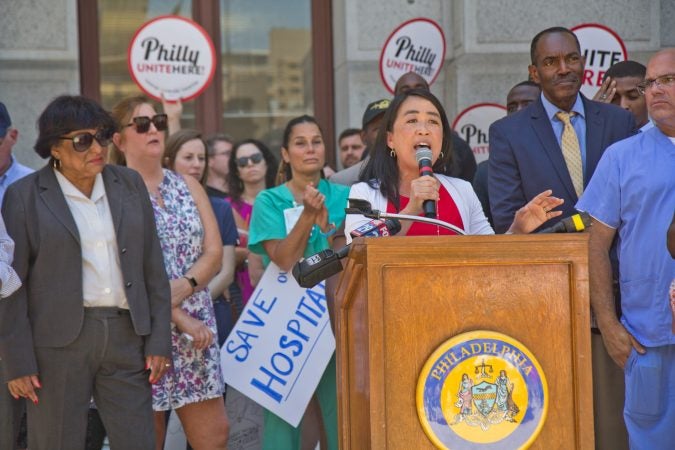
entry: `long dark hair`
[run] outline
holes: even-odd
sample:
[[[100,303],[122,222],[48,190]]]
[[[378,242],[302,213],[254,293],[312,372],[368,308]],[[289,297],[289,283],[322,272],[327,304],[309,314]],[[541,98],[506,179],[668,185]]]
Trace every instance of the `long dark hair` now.
[[[229,170],[227,178],[229,194],[232,200],[239,200],[244,190],[243,182],[239,175],[239,168],[236,163],[236,158],[237,150],[243,145],[248,144],[252,144],[260,151],[263,156],[267,166],[265,177],[265,188],[270,188],[274,186],[277,172],[277,162],[276,158],[265,144],[258,140],[254,139],[246,139],[236,144],[232,150],[231,156],[228,163]]]
[[[323,138],[323,130],[314,117],[307,115],[303,115],[294,118],[289,121],[285,127],[283,135],[282,148],[288,149],[291,134],[294,127],[299,124],[306,123],[316,124]],[[290,165],[285,162],[282,157],[280,162],[276,176],[276,185],[280,185],[289,180],[292,179],[292,171]],[[321,177],[324,178],[323,171],[321,171]]]
[[[380,128],[374,145],[370,152],[370,157],[359,178],[369,184],[372,188],[377,189],[390,201],[394,204],[397,210],[400,208],[399,184],[399,170],[396,158],[391,156],[391,149],[387,144],[387,132],[391,132],[399,110],[404,101],[409,97],[414,96],[423,98],[431,102],[438,111],[441,119],[443,132],[442,145],[441,149],[443,156],[434,163],[433,170],[437,173],[448,173],[452,162],[451,130],[445,111],[440,102],[431,92],[421,89],[414,89],[402,93],[395,97],[388,108],[383,119],[384,126]]]

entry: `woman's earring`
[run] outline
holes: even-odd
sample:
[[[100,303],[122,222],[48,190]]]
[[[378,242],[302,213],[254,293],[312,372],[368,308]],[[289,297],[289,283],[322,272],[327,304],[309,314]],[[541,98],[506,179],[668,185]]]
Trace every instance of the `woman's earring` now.
[[[60,167],[60,160],[55,158],[52,158],[52,165],[53,169],[58,170]]]
[[[391,148],[390,153],[391,158],[396,159],[396,153],[394,149],[392,149]]]
[[[439,155],[439,159],[442,159],[444,157],[444,153],[442,150]]]

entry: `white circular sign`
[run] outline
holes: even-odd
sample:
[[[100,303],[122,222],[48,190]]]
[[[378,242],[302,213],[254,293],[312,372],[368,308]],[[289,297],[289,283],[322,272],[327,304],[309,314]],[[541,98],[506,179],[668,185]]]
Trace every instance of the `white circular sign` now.
[[[416,18],[399,25],[387,39],[381,53],[380,60],[380,75],[385,86],[393,95],[396,82],[404,74],[412,71],[418,73],[431,85],[439,75],[445,56],[445,38],[442,30],[436,22],[426,18]]]
[[[128,50],[128,64],[130,73],[133,79],[143,92],[157,100],[161,100],[162,93],[166,99],[187,101],[200,95],[210,83],[214,75],[216,57],[213,42],[203,28],[191,20],[177,16],[160,16],[146,23],[137,31],[130,43]]]
[[[609,28],[603,25],[590,23],[591,24],[582,24],[571,28],[579,40],[582,54],[585,58],[585,67],[581,91],[587,98],[592,98],[596,93],[602,84],[602,80],[605,73],[611,66],[618,62],[627,60],[627,52],[624,43],[616,32]]]
[[[493,122],[506,116],[506,107],[493,103],[480,103],[468,107],[458,114],[452,125],[453,130],[459,134],[470,146],[474,154],[477,163],[487,160],[489,155],[489,127]]]

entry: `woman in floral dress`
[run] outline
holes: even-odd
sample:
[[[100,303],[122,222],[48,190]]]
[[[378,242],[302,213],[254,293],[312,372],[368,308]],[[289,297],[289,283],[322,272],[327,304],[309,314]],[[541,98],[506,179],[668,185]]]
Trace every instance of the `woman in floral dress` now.
[[[229,430],[223,398],[224,384],[220,368],[219,349],[214,338],[217,332],[213,308],[207,284],[220,269],[222,250],[217,224],[206,193],[196,180],[162,168],[161,161],[164,150],[164,131],[167,127],[166,116],[157,114],[153,105],[147,98],[140,96],[124,99],[112,109],[119,131],[113,137],[113,162],[124,164],[140,173],[148,188],[150,195],[171,289],[172,317],[172,366],[164,378],[153,386],[153,404],[158,450],[163,447],[165,427],[165,412],[172,409],[177,412],[190,445],[196,449],[225,449]]]

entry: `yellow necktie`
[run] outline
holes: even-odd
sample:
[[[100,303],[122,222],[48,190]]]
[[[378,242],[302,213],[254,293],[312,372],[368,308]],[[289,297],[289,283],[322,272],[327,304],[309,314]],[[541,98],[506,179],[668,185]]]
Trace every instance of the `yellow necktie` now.
[[[570,118],[577,113],[570,113],[559,111],[556,116],[564,125],[561,142],[562,151],[577,197],[581,197],[584,185],[583,170],[580,147],[577,135],[571,123]]]

